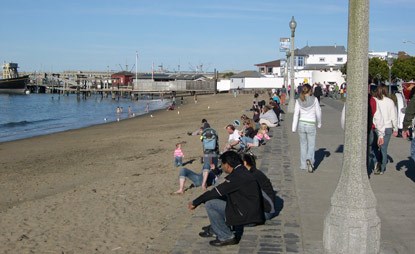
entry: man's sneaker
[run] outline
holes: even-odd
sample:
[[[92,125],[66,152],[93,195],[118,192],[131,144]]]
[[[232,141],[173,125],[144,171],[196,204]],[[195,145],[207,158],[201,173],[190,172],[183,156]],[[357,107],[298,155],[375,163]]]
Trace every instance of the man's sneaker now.
[[[211,233],[208,231],[203,231],[199,233],[199,236],[204,238],[209,237],[216,237],[216,235]]]
[[[214,240],[209,242],[210,245],[218,247],[230,245],[235,245],[239,243],[239,241],[235,238],[233,238],[228,240],[222,241],[221,241],[218,239]]]
[[[374,174],[377,175],[381,174],[381,164],[378,162],[376,162],[374,170]]]
[[[308,158],[306,161],[308,169],[308,172],[311,173],[314,171],[314,167],[310,160]]]
[[[210,231],[211,225],[208,225],[201,228],[203,229],[201,230],[206,231]]]

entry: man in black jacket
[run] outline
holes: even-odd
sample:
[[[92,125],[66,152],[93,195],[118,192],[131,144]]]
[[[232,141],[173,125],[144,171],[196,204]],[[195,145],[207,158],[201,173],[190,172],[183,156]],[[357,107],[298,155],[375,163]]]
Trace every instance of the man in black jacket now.
[[[236,239],[229,226],[240,226],[250,224],[264,224],[264,215],[261,192],[255,179],[244,166],[240,157],[235,151],[227,151],[220,156],[222,163],[222,170],[229,175],[225,177],[225,181],[211,190],[206,192],[188,204],[188,207],[191,211],[204,202],[205,206],[210,222],[212,231],[217,235],[217,239],[209,242],[214,246],[221,246],[238,244],[239,239]]]

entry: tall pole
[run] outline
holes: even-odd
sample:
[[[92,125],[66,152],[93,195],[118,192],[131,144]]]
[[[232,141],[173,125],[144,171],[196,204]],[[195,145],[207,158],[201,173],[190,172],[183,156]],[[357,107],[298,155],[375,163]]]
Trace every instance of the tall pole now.
[[[296,25],[297,25],[296,21],[294,20],[294,16],[292,16],[292,18],[289,24],[289,26],[291,30],[291,36],[290,43],[291,41],[290,60],[290,75],[291,81],[290,98],[288,108],[288,112],[290,113],[294,113],[294,108],[295,98],[294,100],[295,94],[295,88],[294,77],[295,79],[294,72],[294,41]]]
[[[138,89],[137,83],[138,79],[138,53],[136,50],[136,71],[135,75],[136,73],[135,77],[136,75],[135,80],[135,88]]]
[[[287,51],[286,54],[286,61],[285,66],[284,81],[285,88],[288,95],[289,96],[291,95],[289,94],[288,93],[288,71],[289,55]]]
[[[376,254],[380,252],[380,229],[381,223],[376,211],[376,199],[369,182],[368,178],[366,161],[367,151],[367,132],[368,94],[367,90],[368,82],[368,70],[369,0],[349,0],[348,35],[348,57],[347,72],[348,88],[345,122],[344,155],[341,174],[336,189],[331,198],[331,205],[324,221],[323,243],[326,254],[331,254],[337,253]]]
[[[389,83],[389,94],[391,94],[391,84],[392,86],[391,80],[392,82],[391,77],[391,70],[393,62],[393,57],[391,53],[388,53],[386,58],[389,70],[389,74],[388,72],[389,78],[388,76],[389,80],[388,79]]]
[[[388,72],[389,76],[389,95],[391,95],[391,85],[392,87],[391,78],[391,67],[393,66],[389,65],[388,68],[389,66],[389,74]]]

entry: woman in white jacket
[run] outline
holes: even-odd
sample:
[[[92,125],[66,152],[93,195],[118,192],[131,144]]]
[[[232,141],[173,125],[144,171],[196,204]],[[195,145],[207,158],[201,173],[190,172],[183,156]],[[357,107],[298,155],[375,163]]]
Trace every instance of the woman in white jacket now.
[[[384,127],[384,142],[380,147],[380,151],[378,150],[376,155],[374,159],[375,163],[375,174],[382,174],[386,171],[387,157],[387,151],[389,142],[392,135],[397,136],[398,132],[397,113],[397,109],[394,103],[391,99],[387,97],[387,88],[384,84],[380,84],[377,88],[375,92],[374,97],[377,103],[378,107],[383,119]]]
[[[298,130],[300,142],[301,151],[300,166],[303,171],[307,168],[310,173],[314,171],[314,157],[315,149],[316,129],[316,125],[319,129],[321,126],[321,109],[318,100],[312,94],[313,92],[311,86],[308,84],[304,84],[299,99],[296,100],[292,126],[292,131],[296,132],[298,125]]]

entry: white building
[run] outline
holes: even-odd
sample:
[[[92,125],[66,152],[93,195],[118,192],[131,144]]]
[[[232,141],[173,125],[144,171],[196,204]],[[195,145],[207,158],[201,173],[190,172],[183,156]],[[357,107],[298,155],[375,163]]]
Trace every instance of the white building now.
[[[327,84],[332,84],[336,83],[340,85],[345,82],[344,77],[340,70],[347,61],[347,54],[345,46],[307,46],[300,49],[296,49],[294,53],[294,62],[295,78],[294,82],[296,87],[301,83],[307,83],[312,84],[316,83]],[[285,73],[290,74],[289,68],[289,63],[285,58],[273,61],[256,64],[258,71],[245,71],[232,76],[230,79],[229,90],[240,88],[243,89],[268,88],[282,88],[285,83],[291,84],[289,76],[284,82]]]

